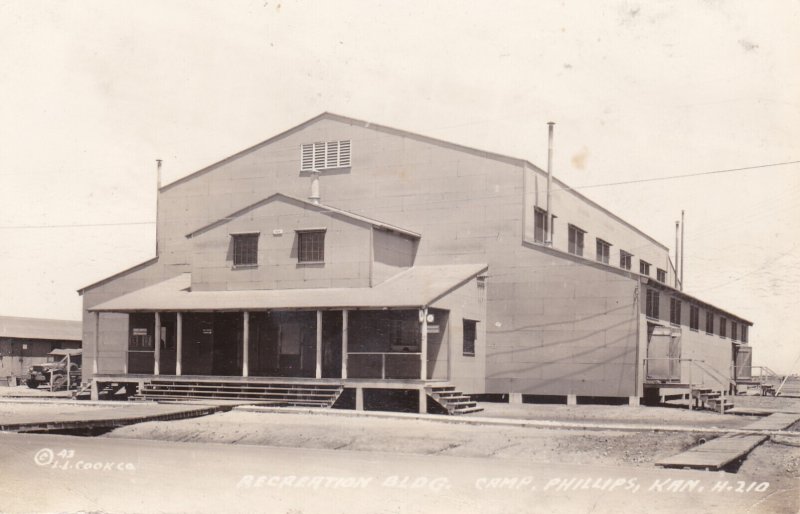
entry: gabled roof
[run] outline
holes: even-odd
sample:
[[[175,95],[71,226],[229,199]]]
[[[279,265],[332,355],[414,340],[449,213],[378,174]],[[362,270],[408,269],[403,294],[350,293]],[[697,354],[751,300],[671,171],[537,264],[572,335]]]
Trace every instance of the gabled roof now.
[[[454,143],[408,131],[328,112],[323,112],[315,117],[257,144],[190,174],[180,178],[160,188],[160,191],[165,191],[198,176],[214,170],[226,164],[297,132],[317,122],[325,119],[332,120],[347,124],[360,126],[374,130],[427,143],[518,166],[531,168],[541,173],[546,173],[543,169],[535,165],[528,160],[502,154],[482,150]],[[629,227],[665,251],[668,247],[643,231],[582,194],[569,186],[556,177],[553,177],[553,183],[563,190],[570,192],[588,204],[604,212],[617,221]]]
[[[82,338],[82,322],[78,321],[19,317],[12,317],[0,316],[0,337],[10,338],[54,340],[69,340],[80,341]]]
[[[367,217],[323,204],[315,204],[309,201],[280,193],[276,193],[259,201],[249,205],[239,210],[202,227],[186,235],[187,238],[193,238],[212,229],[223,225],[251,211],[276,200],[287,200],[301,205],[305,208],[309,208],[314,209],[324,214],[333,214],[338,215],[363,223],[368,224],[380,229],[395,232],[412,238],[419,239],[420,235],[414,232]]]
[[[89,309],[96,312],[176,311],[218,311],[284,309],[320,309],[329,308],[352,309],[417,308],[433,303],[468,281],[487,270],[487,264],[414,266],[373,287],[299,289],[191,291],[191,273],[185,273],[157,284],[110,300]]]
[[[115,279],[145,268],[158,261],[158,257],[154,257],[142,262],[98,281],[83,287],[77,291],[79,295],[83,295],[85,291],[107,283]]]

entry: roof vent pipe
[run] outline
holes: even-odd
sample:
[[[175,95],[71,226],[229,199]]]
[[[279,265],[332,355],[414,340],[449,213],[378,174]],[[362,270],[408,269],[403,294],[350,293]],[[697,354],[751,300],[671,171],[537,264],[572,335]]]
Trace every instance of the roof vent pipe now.
[[[314,205],[319,205],[320,201],[320,193],[319,178],[320,174],[319,170],[315,168],[311,170],[311,190],[310,194],[309,199]]]
[[[548,154],[547,177],[546,206],[546,210],[545,227],[546,231],[545,244],[548,246],[552,246],[552,223],[551,200],[552,167],[553,149],[553,140],[554,122],[548,122]]]

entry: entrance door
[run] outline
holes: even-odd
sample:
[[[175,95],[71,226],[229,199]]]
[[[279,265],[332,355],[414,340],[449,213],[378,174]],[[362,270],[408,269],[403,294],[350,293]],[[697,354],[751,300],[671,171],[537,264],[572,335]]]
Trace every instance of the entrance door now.
[[[342,350],[342,311],[324,311],[322,317],[322,378],[341,378]]]
[[[734,378],[738,380],[752,380],[752,348],[748,346],[738,346],[734,345],[734,361],[735,365],[734,372]]]
[[[670,381],[679,381],[681,377],[680,374],[680,361],[681,353],[680,332],[671,330],[669,327],[653,326],[649,336],[647,356],[648,357],[647,374],[647,379]]]
[[[129,315],[129,335],[128,353],[127,357],[128,361],[128,373],[135,374],[150,374],[154,373],[154,344],[155,316],[151,313],[133,313]]]

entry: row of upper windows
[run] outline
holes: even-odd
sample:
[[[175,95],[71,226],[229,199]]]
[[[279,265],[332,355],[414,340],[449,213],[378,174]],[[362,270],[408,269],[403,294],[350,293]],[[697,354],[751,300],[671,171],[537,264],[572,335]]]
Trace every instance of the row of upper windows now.
[[[574,225],[568,224],[568,253],[579,256],[584,256],[584,242],[586,232]],[[545,244],[548,228],[546,224],[546,211],[535,206],[534,211],[534,242]],[[612,244],[600,238],[596,238],[596,260],[606,264],[610,264],[610,249]],[[633,255],[621,249],[619,267],[631,271]],[[650,262],[639,259],[639,274],[650,276]],[[656,277],[659,282],[666,283],[666,270],[657,268]],[[551,214],[551,225],[554,224],[556,216]],[[549,227],[552,234],[552,227]]]
[[[297,244],[297,262],[302,263],[315,263],[324,262],[324,252],[325,232],[324,228],[315,230],[296,230]],[[231,234],[233,245],[233,267],[250,267],[258,265],[258,253],[259,233]]]
[[[659,291],[652,289],[647,289],[645,310],[647,318],[660,319],[659,301],[660,299]],[[748,342],[748,325],[730,320],[730,336],[732,340],[737,341]],[[681,326],[681,314],[682,302],[675,298],[670,298],[670,325]],[[690,305],[690,311],[689,328],[693,331],[699,331],[700,317],[700,308],[695,305]],[[706,309],[706,321],[705,330],[706,334],[711,335],[715,333],[715,314],[711,311]],[[716,333],[721,337],[727,337],[728,319],[723,316],[719,316],[718,329]],[[738,332],[741,327],[741,333]]]

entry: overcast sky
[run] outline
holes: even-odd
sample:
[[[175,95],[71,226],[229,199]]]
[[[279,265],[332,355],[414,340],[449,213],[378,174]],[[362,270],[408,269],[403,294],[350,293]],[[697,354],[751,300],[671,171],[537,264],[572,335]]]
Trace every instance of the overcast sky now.
[[[326,111],[341,114],[546,164],[546,121],[556,121],[555,172],[560,178],[674,249],[674,222],[686,211],[685,291],[756,322],[751,335],[756,363],[787,372],[800,354],[800,165],[793,164],[680,179],[596,187],[589,186],[800,160],[800,2],[707,1],[703,2],[438,2],[172,1],[0,1],[0,315],[79,319],[82,305],[76,289],[154,256],[155,158],[163,158],[165,184]]]

